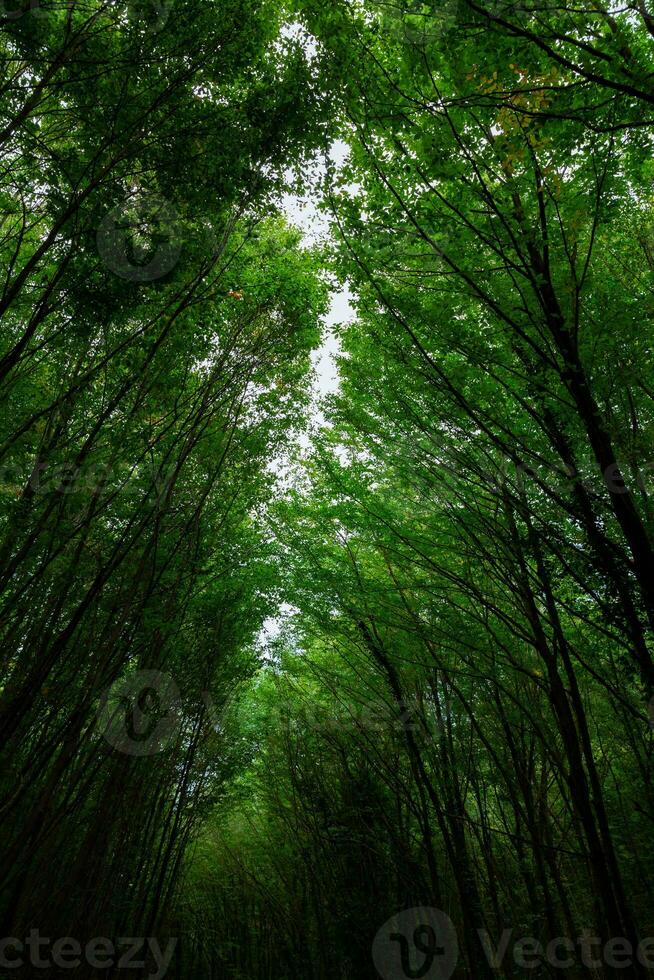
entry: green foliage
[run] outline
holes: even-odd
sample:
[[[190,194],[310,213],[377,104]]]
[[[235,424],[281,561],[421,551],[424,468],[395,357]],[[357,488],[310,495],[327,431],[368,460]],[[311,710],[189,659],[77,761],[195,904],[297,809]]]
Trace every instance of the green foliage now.
[[[402,909],[433,906],[452,916],[459,938],[458,977],[519,976],[510,956],[493,972],[479,935],[497,947],[506,928],[542,940],[591,932],[636,943],[653,930],[651,836],[654,586],[652,277],[654,266],[651,142],[653,16],[648,4],[577,7],[503,0],[387,3],[237,0],[41,3],[0,12],[0,206],[0,699],[2,843],[0,905],[7,935],[178,935],[174,976],[325,980],[375,977],[371,946],[383,922]],[[340,387],[317,410],[310,379],[331,281],[350,287],[356,315],[338,327]],[[288,190],[312,193],[332,226],[328,245],[312,251],[280,215],[279,198]],[[325,153],[322,187],[309,186],[309,169]],[[326,152],[337,139],[348,149],[341,165]]]

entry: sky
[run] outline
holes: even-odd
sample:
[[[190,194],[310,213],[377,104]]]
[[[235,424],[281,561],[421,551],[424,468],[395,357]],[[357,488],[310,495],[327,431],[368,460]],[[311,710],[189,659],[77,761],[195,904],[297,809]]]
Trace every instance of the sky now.
[[[324,419],[320,404],[322,398],[337,391],[339,386],[339,377],[336,358],[340,351],[339,341],[332,329],[337,324],[348,322],[354,315],[351,291],[346,287],[330,292],[330,306],[323,321],[324,329],[322,344],[312,354],[312,364],[315,374],[312,390],[313,400],[310,422],[321,423]],[[307,243],[317,242],[329,233],[328,222],[323,214],[319,212],[315,204],[318,194],[317,187],[312,192],[311,181],[306,195],[285,194],[282,203],[282,208],[288,221],[301,229]],[[278,615],[264,620],[258,639],[258,645],[264,649],[279,633],[285,619],[294,610],[286,604],[282,604]],[[334,143],[330,155],[331,159],[337,164],[345,160],[348,151],[345,143]],[[268,465],[283,480],[287,465],[284,459],[276,459]],[[310,437],[305,433],[299,440],[302,449],[310,448]]]
[[[317,402],[320,397],[338,390],[338,372],[335,361],[335,356],[339,351],[338,341],[330,328],[339,323],[347,322],[354,314],[351,304],[351,295],[347,287],[331,294],[330,308],[324,322],[326,328],[322,344],[313,355],[313,365],[316,372],[314,391]],[[318,165],[315,176],[309,180],[309,186],[305,195],[285,194],[282,201],[282,207],[288,221],[301,229],[307,243],[318,242],[329,234],[328,221],[316,206],[320,178],[324,175],[324,167]],[[330,159],[337,166],[345,161],[349,151],[347,145],[341,141],[335,141],[330,150]],[[319,408],[316,403],[315,410],[319,416]]]

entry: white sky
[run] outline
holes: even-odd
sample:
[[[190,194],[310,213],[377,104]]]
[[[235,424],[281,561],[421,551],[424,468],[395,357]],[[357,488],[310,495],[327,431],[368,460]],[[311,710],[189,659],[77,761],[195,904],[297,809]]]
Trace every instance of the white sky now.
[[[338,371],[335,358],[340,352],[340,345],[338,339],[330,329],[333,325],[347,322],[353,317],[354,313],[351,303],[351,294],[347,286],[339,291],[332,291],[330,295],[330,307],[324,322],[326,328],[322,344],[314,353],[312,357],[313,365],[316,372],[316,380],[314,386],[314,392],[317,398],[324,396],[337,390],[339,385]]]
[[[324,329],[322,342],[312,355],[312,364],[315,374],[312,390],[312,406],[309,423],[321,424],[325,419],[321,409],[321,400],[326,396],[337,391],[339,386],[339,377],[336,358],[340,352],[340,343],[331,328],[338,324],[348,322],[354,315],[350,290],[346,287],[331,292],[329,309],[323,321]],[[302,196],[287,194],[283,197],[282,208],[288,221],[301,229],[307,243],[318,242],[329,234],[328,220],[318,210],[315,203],[318,197],[318,176],[324,175],[324,167],[319,166],[315,180],[309,180],[308,193]],[[284,619],[293,613],[293,608],[284,603],[280,608],[278,615],[265,620],[259,633],[258,644],[263,648],[280,633]],[[267,465],[279,478],[282,485],[288,473],[288,462],[283,458],[276,458]],[[346,144],[338,142],[331,147],[330,157],[337,165],[345,160],[348,150]],[[299,444],[302,449],[308,449],[311,442],[309,434],[305,433],[300,437]]]
[[[329,311],[324,320],[325,330],[322,343],[311,358],[316,375],[313,387],[314,399],[314,418],[318,421],[321,417],[319,402],[320,398],[337,390],[339,385],[337,365],[335,359],[340,350],[338,340],[330,328],[337,324],[346,322],[354,315],[350,291],[347,287],[332,292]],[[302,230],[306,243],[317,243],[329,236],[329,226],[325,215],[320,212],[316,205],[319,195],[319,183],[325,172],[324,164],[317,161],[314,174],[309,177],[306,193],[302,195],[285,194],[282,200],[282,208],[289,222]],[[330,159],[337,167],[345,161],[349,152],[347,145],[341,141],[335,141],[330,150]]]

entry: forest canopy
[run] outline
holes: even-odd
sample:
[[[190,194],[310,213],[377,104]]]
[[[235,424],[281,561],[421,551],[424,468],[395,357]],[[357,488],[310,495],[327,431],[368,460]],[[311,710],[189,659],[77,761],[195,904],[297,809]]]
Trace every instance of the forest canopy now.
[[[529,0],[8,0],[0,5],[0,787],[0,976],[153,976],[193,980],[398,980],[402,978],[647,977],[654,968],[653,755],[654,743],[654,7],[651,0],[581,4]],[[320,397],[317,372],[335,348],[333,390]],[[296,219],[301,203],[319,218],[317,235]]]

